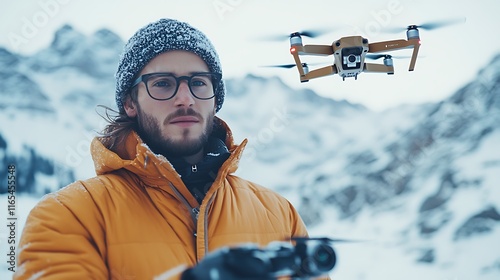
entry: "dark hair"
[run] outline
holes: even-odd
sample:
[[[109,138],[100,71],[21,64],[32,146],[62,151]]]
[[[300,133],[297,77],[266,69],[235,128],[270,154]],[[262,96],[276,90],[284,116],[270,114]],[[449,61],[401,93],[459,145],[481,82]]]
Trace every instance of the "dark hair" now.
[[[137,131],[137,119],[129,117],[124,110],[118,111],[106,106],[102,105],[97,105],[106,111],[103,113],[98,113],[102,118],[108,122],[108,124],[99,134],[98,138],[105,147],[116,153],[119,148],[124,142],[128,135],[133,131]],[[135,87],[129,91],[124,99],[130,98],[132,102],[137,103],[138,89]]]

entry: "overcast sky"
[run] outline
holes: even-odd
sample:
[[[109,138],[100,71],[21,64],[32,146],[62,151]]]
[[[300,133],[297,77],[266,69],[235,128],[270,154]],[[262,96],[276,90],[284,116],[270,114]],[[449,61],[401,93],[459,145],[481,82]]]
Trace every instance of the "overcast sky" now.
[[[53,32],[66,23],[72,24],[76,29],[86,34],[91,34],[101,28],[109,28],[126,40],[139,28],[162,17],[168,17],[186,21],[205,32],[212,40],[220,55],[226,78],[237,77],[250,73],[265,76],[278,76],[294,88],[312,88],[322,95],[363,104],[373,110],[381,110],[404,103],[432,102],[442,100],[474,78],[479,70],[500,51],[500,37],[497,32],[500,25],[500,0],[440,0],[369,0],[347,1],[318,0],[314,1],[276,0],[206,0],[162,1],[144,0],[140,1],[54,0],[36,0],[16,1],[0,0],[2,8],[0,12],[0,44],[10,50],[24,54],[31,54],[49,45],[53,37]],[[344,81],[338,76],[324,77],[301,85],[296,69],[263,68],[263,65],[293,63],[287,38],[280,42],[270,42],[261,39],[271,35],[286,35],[295,31],[321,28],[332,30],[328,34],[314,39],[304,38],[304,44],[329,44],[343,36],[362,35],[372,42],[395,39],[407,39],[403,28],[400,34],[382,32],[389,27],[404,27],[410,24],[418,24],[465,17],[465,23],[430,31],[420,30],[422,44],[414,72],[407,72],[409,60],[405,59],[395,61],[395,75],[362,73],[358,78]],[[304,62],[332,63],[334,57],[304,57]],[[410,49],[390,53],[396,55],[410,55]],[[259,92],[256,97],[262,98]]]

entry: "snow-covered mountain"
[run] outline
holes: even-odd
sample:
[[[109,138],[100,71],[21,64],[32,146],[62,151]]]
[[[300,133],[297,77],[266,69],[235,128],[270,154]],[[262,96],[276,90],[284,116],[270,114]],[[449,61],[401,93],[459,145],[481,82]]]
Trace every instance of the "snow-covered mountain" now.
[[[293,90],[277,78],[265,78],[253,75],[227,80],[227,97],[219,115],[230,124],[236,140],[250,139],[237,174],[282,193],[296,205],[314,236],[357,239],[364,242],[337,245],[339,264],[331,276],[337,279],[500,279],[500,271],[500,75],[500,56],[496,56],[476,77],[449,98],[436,104],[406,105],[382,112],[373,112],[360,105],[321,97],[311,90]],[[2,166],[14,163],[18,170],[18,195],[38,198],[46,192],[55,190],[77,179],[84,179],[94,175],[89,149],[91,138],[106,125],[97,112],[104,112],[95,106],[99,104],[114,108],[114,74],[123,41],[110,30],[101,30],[88,37],[69,26],[64,26],[57,32],[51,45],[32,56],[25,57],[0,47],[0,162]],[[0,193],[6,193],[6,168],[1,168]],[[19,204],[25,214],[33,204]]]
[[[0,124],[0,162],[5,166],[9,163],[16,163],[22,171],[18,173],[19,185],[18,192],[29,192],[38,195],[65,185],[81,176],[92,174],[80,164],[86,159],[88,164],[88,148],[94,131],[100,129],[100,119],[95,111],[96,103],[113,107],[114,73],[117,63],[117,57],[123,45],[122,40],[109,30],[99,30],[89,38],[67,25],[58,30],[51,45],[30,57],[24,57],[0,47]],[[0,173],[4,181],[6,170],[2,169]],[[2,184],[0,191],[5,192],[6,185]]]

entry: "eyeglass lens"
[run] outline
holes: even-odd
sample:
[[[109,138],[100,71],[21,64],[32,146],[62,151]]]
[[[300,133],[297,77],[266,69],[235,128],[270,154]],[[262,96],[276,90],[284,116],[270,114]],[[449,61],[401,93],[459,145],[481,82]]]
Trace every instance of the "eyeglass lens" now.
[[[157,75],[150,76],[146,83],[149,94],[156,99],[162,100],[171,98],[175,95],[181,81],[185,79],[191,92],[197,99],[211,99],[214,95],[213,76],[209,74],[197,74],[189,77],[185,76],[178,78],[169,74],[159,74]]]

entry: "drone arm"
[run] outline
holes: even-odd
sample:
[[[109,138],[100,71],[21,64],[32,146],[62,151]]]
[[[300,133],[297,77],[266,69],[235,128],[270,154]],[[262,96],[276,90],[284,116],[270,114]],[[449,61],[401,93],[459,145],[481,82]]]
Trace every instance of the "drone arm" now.
[[[312,70],[308,73],[302,76],[301,77],[301,81],[304,82],[309,80],[312,79],[321,77],[331,75],[338,73],[337,69],[335,65],[332,65],[324,67],[318,69]]]
[[[409,68],[409,71],[413,71],[415,66],[417,56],[420,45],[420,38],[413,38],[408,40],[397,40],[378,42],[369,44],[369,52],[372,53],[382,52],[391,50],[395,50],[407,48],[413,48],[413,52]]]
[[[394,72],[394,68],[391,64],[391,66],[381,64],[365,63],[364,66],[364,72],[377,72],[382,73],[393,74]]]
[[[412,57],[410,62],[409,71],[413,71],[415,67],[416,61],[416,60],[418,53],[420,45],[421,44],[418,44],[414,46]]]
[[[313,70],[309,72],[305,71],[304,67],[300,59],[299,55],[333,55],[333,48],[329,45],[291,45],[290,52],[294,58],[297,67],[300,75],[301,82],[306,82],[310,80],[308,79],[316,78],[337,73],[337,68],[333,65]]]
[[[302,82],[307,81],[311,78],[316,78],[322,76],[329,75],[337,73],[336,68],[331,66],[329,66],[314,70],[308,73],[304,71],[304,68],[299,56],[300,55],[329,55],[333,54],[333,50],[331,46],[321,45],[296,45],[291,47],[290,51],[293,57],[298,69]]]
[[[328,45],[305,45],[301,46],[292,46],[292,48],[296,48],[296,49],[300,55],[319,55],[323,56],[332,55],[333,51],[332,46]]]
[[[378,42],[369,44],[369,51],[367,52],[374,53],[383,52],[391,50],[395,50],[413,47],[419,44],[419,43],[418,39],[402,40],[403,39],[399,40],[395,40]]]

